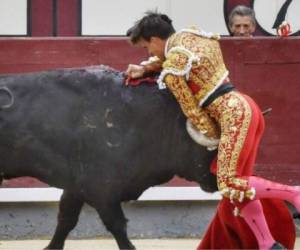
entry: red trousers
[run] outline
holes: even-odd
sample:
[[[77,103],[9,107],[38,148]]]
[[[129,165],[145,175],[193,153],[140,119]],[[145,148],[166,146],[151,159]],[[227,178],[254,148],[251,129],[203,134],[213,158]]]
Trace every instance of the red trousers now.
[[[211,171],[218,176],[219,187],[226,182],[231,175],[241,178],[253,175],[253,173],[256,156],[259,143],[264,130],[264,119],[259,108],[253,100],[247,96],[237,93],[229,93],[224,96],[220,97],[209,106],[208,110],[220,124],[223,135],[222,141],[222,134],[219,148],[218,157],[212,164]],[[258,244],[251,230],[242,217],[233,215],[234,206],[226,197],[219,202],[216,213],[197,249],[258,249]],[[261,201],[266,219],[271,232],[275,240],[281,243],[289,249],[293,249],[295,241],[295,230],[293,220],[287,207],[284,202],[277,200],[265,199]],[[238,205],[242,206],[248,202],[246,201]]]

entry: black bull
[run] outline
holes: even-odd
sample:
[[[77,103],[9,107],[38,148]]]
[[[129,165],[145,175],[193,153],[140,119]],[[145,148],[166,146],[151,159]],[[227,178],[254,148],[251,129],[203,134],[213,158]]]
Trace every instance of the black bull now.
[[[85,202],[94,207],[108,230],[112,233],[121,249],[135,249],[127,237],[125,218],[120,203],[124,201],[135,200],[149,187],[167,182],[175,175],[198,182],[205,191],[216,191],[215,177],[209,173],[209,164],[215,154],[194,143],[185,130],[185,119],[177,103],[168,90],[158,90],[156,85],[145,84],[138,87],[128,87],[124,85],[124,74],[105,67],[88,67],[76,69],[68,69],[42,72],[0,76],[0,136],[1,140],[0,149],[1,164],[0,168],[1,180],[24,176],[32,176],[50,185],[64,190],[59,207],[58,223],[54,236],[46,249],[61,249],[68,234],[76,225],[82,207]]]

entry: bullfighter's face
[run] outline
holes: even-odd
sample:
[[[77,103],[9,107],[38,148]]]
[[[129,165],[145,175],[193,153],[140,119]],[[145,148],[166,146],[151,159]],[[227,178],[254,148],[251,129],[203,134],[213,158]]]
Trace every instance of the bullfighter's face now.
[[[160,58],[163,61],[165,58],[164,52],[166,41],[160,38],[156,37],[151,37],[149,41],[143,40],[145,39],[140,39],[140,41],[136,44],[140,47],[146,48],[147,49],[150,56],[156,56]]]

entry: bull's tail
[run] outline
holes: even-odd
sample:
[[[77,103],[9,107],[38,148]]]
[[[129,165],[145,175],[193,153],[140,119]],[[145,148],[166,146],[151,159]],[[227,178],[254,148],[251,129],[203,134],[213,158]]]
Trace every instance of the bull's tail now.
[[[0,100],[1,98],[1,92],[4,92],[7,96],[8,94],[9,99],[8,103],[4,104],[0,104],[0,108],[1,110],[4,109],[10,108],[14,103],[14,97],[12,93],[9,88],[8,88],[4,86],[2,87],[0,87]]]

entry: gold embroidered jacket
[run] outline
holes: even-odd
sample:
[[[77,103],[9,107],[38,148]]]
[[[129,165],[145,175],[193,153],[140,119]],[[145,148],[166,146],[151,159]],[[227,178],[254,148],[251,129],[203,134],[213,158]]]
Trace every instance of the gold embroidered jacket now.
[[[219,136],[219,132],[216,124],[201,107],[205,101],[224,81],[228,77],[228,72],[224,64],[222,55],[217,36],[213,34],[204,32],[196,29],[185,29],[172,35],[166,43],[165,52],[166,59],[163,63],[162,67],[163,69],[160,75],[158,82],[160,88],[168,87],[172,92],[178,101],[184,113],[196,128],[210,137],[215,138]],[[188,84],[192,84],[197,87],[197,92],[194,94]]]

